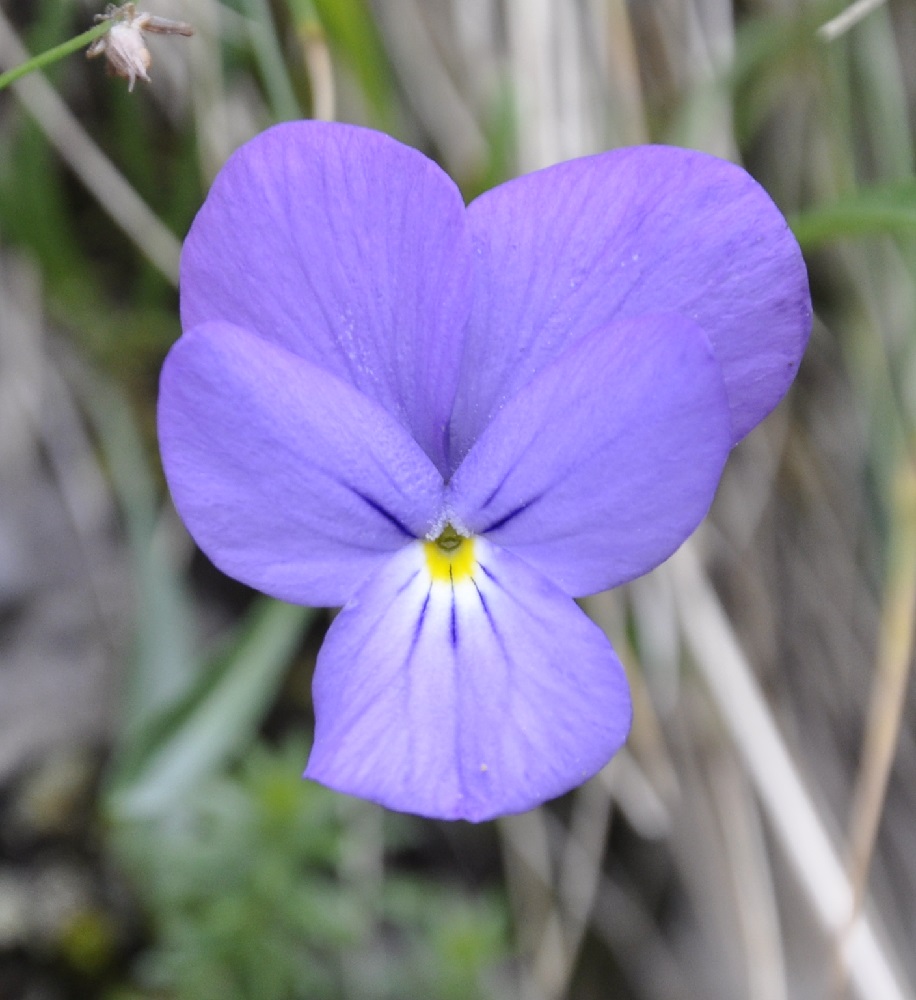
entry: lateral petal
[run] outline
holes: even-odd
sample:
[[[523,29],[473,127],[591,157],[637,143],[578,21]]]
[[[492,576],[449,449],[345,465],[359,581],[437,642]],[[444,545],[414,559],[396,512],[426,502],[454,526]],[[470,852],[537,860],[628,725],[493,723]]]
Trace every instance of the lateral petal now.
[[[538,371],[579,338],[612,321],[660,311],[681,313],[703,327],[722,367],[729,396],[734,442],[738,441],[778,403],[796,373],[810,331],[812,312],[805,265],[794,237],[767,193],[739,166],[699,152],[663,146],[644,146],[617,150],[563,163],[511,181],[481,195],[468,209],[477,266],[474,306],[452,426],[452,461],[457,464],[501,406]]]
[[[728,403],[719,366],[701,329],[679,315],[663,315],[619,322],[582,338],[543,370],[503,407],[471,450],[447,487],[446,505],[453,522],[514,552],[574,597],[596,592],[643,574],[671,555],[696,527],[711,505],[731,443]]]
[[[479,821],[533,807],[576,786],[597,772],[624,743],[632,710],[624,671],[602,632],[563,593],[522,561],[479,538],[473,540],[475,565],[471,573],[450,583],[431,574],[421,542],[404,549],[368,580],[333,622],[320,653],[313,685],[317,732],[305,777],[397,810],[433,817]]]
[[[423,154],[377,132],[342,124],[310,121],[280,124],[266,131],[237,150],[219,173],[186,239],[181,260],[181,315],[185,331],[213,319],[233,322],[348,381],[402,422],[444,473],[447,427],[459,371],[464,332],[471,301],[471,256],[463,200],[453,181]]]
[[[221,570],[249,585],[288,602],[334,606],[346,602],[360,583],[400,548],[432,530],[441,514],[443,482],[435,467],[401,425],[358,390],[290,352],[229,323],[207,323],[182,336],[167,357],[161,376],[158,416],[160,445],[165,473],[179,514],[200,547]]]

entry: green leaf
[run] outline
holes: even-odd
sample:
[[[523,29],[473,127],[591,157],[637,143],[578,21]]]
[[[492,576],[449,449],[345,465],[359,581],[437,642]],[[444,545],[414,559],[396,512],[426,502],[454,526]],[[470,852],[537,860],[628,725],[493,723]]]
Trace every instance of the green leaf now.
[[[374,117],[372,124],[384,130],[393,131],[394,125],[395,91],[393,77],[380,35],[366,3],[362,0],[286,0],[289,10],[300,36],[313,29],[317,20],[327,36],[334,50],[354,74]]]
[[[126,747],[116,764],[108,792],[109,805],[116,819],[162,816],[192,791],[196,785],[251,742],[282,681],[291,655],[315,611],[263,598],[256,602],[239,632],[225,650],[212,661],[185,697],[159,715]]]
[[[126,739],[188,690],[199,670],[192,647],[187,595],[164,551],[154,542],[159,515],[157,487],[146,457],[146,450],[132,410],[124,394],[111,382],[102,378],[86,366],[73,363],[67,373],[98,440],[123,518],[131,553],[138,608],[134,654],[130,662],[122,705],[121,726]]]
[[[803,250],[812,250],[839,238],[857,238],[879,235],[916,236],[916,177],[863,189],[826,204],[819,205],[798,214],[789,220],[791,227]]]
[[[302,117],[302,111],[287,68],[268,0],[243,0],[242,7],[250,20],[250,32],[251,42],[275,121],[291,121]]]

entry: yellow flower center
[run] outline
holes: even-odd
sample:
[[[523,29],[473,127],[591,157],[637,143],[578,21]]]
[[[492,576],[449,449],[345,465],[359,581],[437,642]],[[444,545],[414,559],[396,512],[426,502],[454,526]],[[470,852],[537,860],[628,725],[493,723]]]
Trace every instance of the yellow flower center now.
[[[424,542],[424,547],[428,569],[433,580],[451,583],[456,583],[471,576],[476,566],[473,539],[459,534],[449,523],[435,540]]]

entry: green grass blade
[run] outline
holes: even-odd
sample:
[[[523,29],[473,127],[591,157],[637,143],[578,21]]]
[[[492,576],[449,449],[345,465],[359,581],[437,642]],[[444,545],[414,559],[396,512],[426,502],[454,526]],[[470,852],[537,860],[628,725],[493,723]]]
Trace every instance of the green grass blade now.
[[[811,250],[838,239],[883,235],[916,236],[916,177],[904,181],[875,186],[802,212],[790,219],[790,224],[803,250]]]
[[[393,77],[378,29],[364,0],[286,0],[294,22],[300,31],[318,19],[334,50],[356,77],[374,119],[372,124],[389,131],[394,128],[396,99]]]
[[[244,0],[242,6],[251,21],[251,40],[260,73],[274,117],[278,121],[296,120],[304,116],[288,72],[283,51],[277,36],[276,27],[267,0]]]
[[[126,746],[116,765],[108,791],[108,805],[117,819],[152,817],[166,813],[204,779],[251,742],[282,680],[295,647],[315,611],[262,598],[253,607],[240,630],[222,654],[217,656],[182,700],[159,715],[138,738]]]

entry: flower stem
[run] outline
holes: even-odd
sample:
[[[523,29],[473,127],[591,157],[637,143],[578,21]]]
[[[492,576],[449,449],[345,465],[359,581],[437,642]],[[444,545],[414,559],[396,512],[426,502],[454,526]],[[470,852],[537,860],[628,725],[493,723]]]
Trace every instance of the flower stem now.
[[[113,23],[110,19],[106,19],[85,32],[40,54],[5,72],[0,75],[0,90],[27,74],[59,60],[87,45],[107,32]]]

